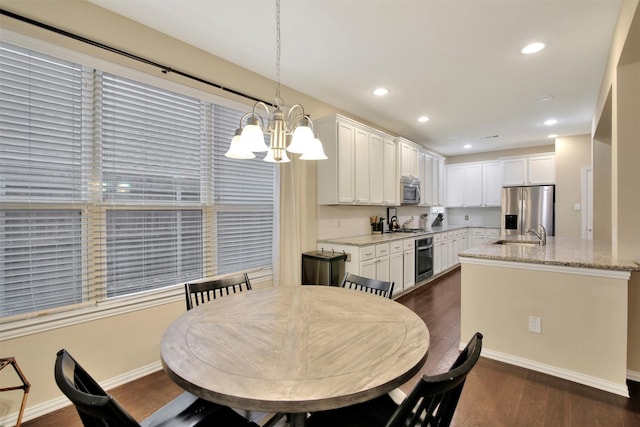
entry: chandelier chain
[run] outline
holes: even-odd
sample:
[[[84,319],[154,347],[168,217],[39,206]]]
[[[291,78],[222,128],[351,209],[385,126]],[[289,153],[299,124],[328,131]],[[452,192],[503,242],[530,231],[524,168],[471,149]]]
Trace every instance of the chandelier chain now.
[[[280,0],[276,0],[276,75],[277,79],[276,96],[276,100],[279,104],[281,102],[280,89],[280,65],[281,51],[280,16]]]

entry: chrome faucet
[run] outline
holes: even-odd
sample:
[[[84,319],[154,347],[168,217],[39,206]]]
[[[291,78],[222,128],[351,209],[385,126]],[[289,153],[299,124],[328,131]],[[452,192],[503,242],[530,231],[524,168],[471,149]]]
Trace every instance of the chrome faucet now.
[[[538,230],[532,229],[527,230],[527,233],[531,233],[538,237],[540,246],[545,246],[546,244],[546,231],[545,227],[541,224],[538,225]]]

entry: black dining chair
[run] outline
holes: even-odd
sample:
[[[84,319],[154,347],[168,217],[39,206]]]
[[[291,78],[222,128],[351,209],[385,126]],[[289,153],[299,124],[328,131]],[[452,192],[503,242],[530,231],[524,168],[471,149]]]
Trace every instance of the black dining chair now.
[[[185,294],[187,310],[206,302],[215,299],[228,295],[253,289],[252,288],[247,272],[211,280],[205,280],[185,283]]]
[[[379,427],[402,427],[433,426],[444,427],[450,425],[467,376],[478,360],[481,352],[483,335],[477,331],[453,364],[448,372],[432,376],[424,375],[409,394],[398,404],[387,394],[366,402],[338,409],[312,413],[307,421],[306,427],[351,427],[356,426]]]
[[[183,393],[139,423],[118,403],[114,397],[104,391],[96,381],[87,373],[65,349],[61,349],[57,354],[54,373],[56,382],[59,388],[74,405],[85,427],[131,427],[135,426],[152,427],[189,427],[202,426],[235,427],[258,426],[228,407],[204,400],[187,392]]]
[[[350,273],[346,273],[341,283],[341,287],[359,290],[375,294],[391,299],[392,297],[394,282],[383,281],[367,278]]]

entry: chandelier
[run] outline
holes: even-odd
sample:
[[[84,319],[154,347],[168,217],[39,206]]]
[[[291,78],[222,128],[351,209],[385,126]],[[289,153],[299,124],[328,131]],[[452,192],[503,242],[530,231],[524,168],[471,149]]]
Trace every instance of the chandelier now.
[[[280,95],[280,65],[281,47],[280,24],[280,0],[276,0],[276,70],[277,80],[276,95],[272,105],[274,110],[271,114],[268,106],[263,102],[257,102],[253,107],[252,111],[243,115],[240,120],[240,124],[231,141],[229,149],[225,154],[226,157],[238,159],[253,159],[256,152],[267,152],[264,161],[279,163],[290,162],[286,152],[301,154],[300,160],[320,160],[327,159],[321,141],[314,136],[313,123],[300,104],[293,105],[285,115],[284,102]],[[264,133],[270,133],[270,146],[265,145]],[[262,112],[261,107],[266,113],[267,120],[258,111]]]

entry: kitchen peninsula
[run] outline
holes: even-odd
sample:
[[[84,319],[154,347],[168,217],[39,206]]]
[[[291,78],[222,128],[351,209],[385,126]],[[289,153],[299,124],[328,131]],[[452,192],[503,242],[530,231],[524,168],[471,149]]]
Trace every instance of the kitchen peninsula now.
[[[612,255],[612,247],[605,243],[570,238],[548,237],[545,247],[530,243],[517,244],[512,242],[498,244],[494,241],[460,252],[459,257],[462,266],[461,293],[461,335],[466,336],[475,331],[481,331],[485,337],[483,356],[535,370],[628,397],[627,379],[627,347],[629,334],[635,332],[628,319],[629,303],[628,285],[631,274],[640,272],[640,266],[632,261],[618,259]]]

